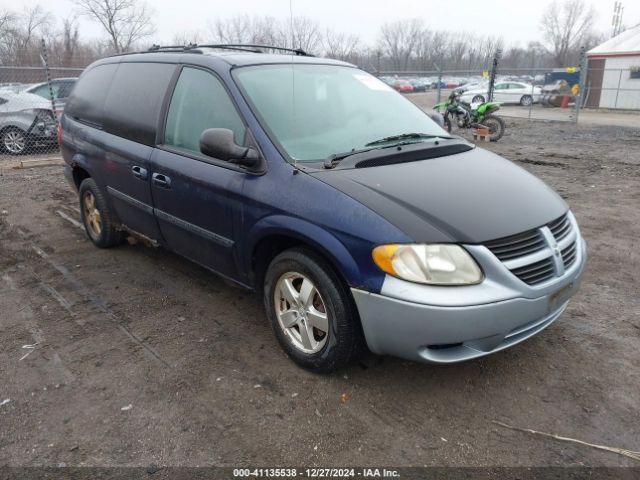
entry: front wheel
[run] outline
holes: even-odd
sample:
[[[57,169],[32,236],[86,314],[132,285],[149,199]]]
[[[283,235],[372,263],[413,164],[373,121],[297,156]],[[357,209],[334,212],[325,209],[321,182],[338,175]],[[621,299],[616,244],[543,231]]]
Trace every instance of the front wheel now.
[[[495,142],[499,140],[503,135],[505,131],[506,127],[505,123],[503,119],[497,116],[493,115],[488,115],[480,122],[489,129],[490,135],[490,141]]]
[[[300,366],[318,372],[329,372],[345,366],[355,360],[363,350],[363,339],[355,306],[348,289],[324,259],[307,248],[294,248],[277,255],[269,266],[265,277],[264,288],[264,302],[267,314],[277,339],[284,351]]]
[[[452,133],[452,123],[449,116],[447,115],[448,116],[444,116],[443,122],[444,120],[444,127],[445,129],[448,133]]]

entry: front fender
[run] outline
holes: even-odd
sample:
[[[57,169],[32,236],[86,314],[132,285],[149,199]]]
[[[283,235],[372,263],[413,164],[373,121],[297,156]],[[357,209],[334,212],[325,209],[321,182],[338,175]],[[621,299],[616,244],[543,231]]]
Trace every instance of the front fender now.
[[[341,241],[330,231],[303,219],[284,215],[272,215],[261,219],[248,231],[244,246],[244,253],[241,257],[243,261],[243,269],[246,273],[251,271],[252,254],[260,241],[271,235],[283,235],[295,238],[313,247],[323,254],[342,275],[350,286],[362,286],[366,281],[356,261]]]

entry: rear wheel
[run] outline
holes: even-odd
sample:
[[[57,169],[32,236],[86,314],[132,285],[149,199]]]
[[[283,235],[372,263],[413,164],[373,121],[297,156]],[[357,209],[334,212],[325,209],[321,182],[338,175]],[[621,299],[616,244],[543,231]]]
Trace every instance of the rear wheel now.
[[[26,151],[28,143],[26,134],[18,128],[14,127],[10,127],[1,134],[1,143],[5,151],[12,155],[21,155]]]
[[[344,366],[356,359],[363,350],[363,341],[356,310],[349,291],[340,279],[326,262],[311,250],[304,248],[294,248],[280,254],[270,263],[265,277],[264,290],[264,304],[275,335],[281,346],[291,359],[304,368],[320,372],[329,372]]]
[[[124,238],[124,232],[120,231],[115,228],[111,213],[107,206],[106,200],[93,179],[87,177],[81,184],[79,189],[81,218],[87,234],[94,245],[101,248],[105,248],[117,245],[123,242]]]
[[[490,141],[495,142],[499,140],[503,136],[506,126],[503,119],[497,116],[493,115],[487,115],[481,123],[489,129],[490,135]]]
[[[477,95],[472,98],[472,103],[484,103],[485,101],[485,97],[481,95]]]
[[[533,98],[529,95],[523,95],[520,100],[520,105],[523,106],[528,106],[532,105],[533,101]]]

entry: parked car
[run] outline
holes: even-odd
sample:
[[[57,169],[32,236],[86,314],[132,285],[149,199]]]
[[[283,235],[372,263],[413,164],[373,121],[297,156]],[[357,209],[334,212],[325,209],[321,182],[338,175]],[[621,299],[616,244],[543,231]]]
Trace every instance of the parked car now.
[[[397,91],[403,93],[410,93],[414,91],[414,86],[413,88],[412,84],[405,80],[397,79],[399,80],[395,80],[393,84],[393,88]]]
[[[18,93],[22,91],[27,88],[28,88],[29,84],[15,83],[4,83],[0,84],[0,92],[4,92],[9,91],[9,92]]]
[[[262,296],[268,319],[282,348],[298,365],[318,371],[330,371],[353,361],[366,346],[374,352],[425,362],[448,363],[472,359],[510,347],[540,332],[558,318],[579,286],[587,251],[575,219],[565,202],[548,186],[519,166],[447,133],[414,104],[376,78],[347,63],[310,56],[228,52],[192,46],[179,53],[153,52],[100,59],[85,70],[69,98],[59,133],[66,175],[78,193],[82,221],[89,238],[99,248],[122,244],[126,232],[165,247]]]
[[[519,104],[523,106],[528,106],[539,101],[542,92],[540,88],[529,84],[514,82],[501,82],[495,84],[493,101],[501,103],[512,103]],[[471,89],[464,92],[461,96],[461,100],[468,103],[481,103],[487,101],[488,95],[487,93],[488,85],[475,89]]]
[[[51,80],[51,90],[48,82],[32,85],[25,89],[24,92],[37,95],[47,100],[51,101],[51,92],[53,93],[54,97],[55,110],[56,118],[59,118],[65,105],[67,99],[77,79],[76,77],[72,77],[68,78],[60,78]]]
[[[9,91],[1,91],[0,96],[0,148],[5,152],[12,155],[19,155],[24,153],[32,147],[43,145],[48,147],[56,144],[56,123],[49,103],[40,97],[29,93],[16,93]]]
[[[428,86],[425,82],[419,79],[411,79],[407,81],[412,87],[412,92],[424,92],[427,90],[427,86]]]
[[[477,82],[467,83],[460,86],[454,89],[455,92],[461,94],[468,91],[472,90],[474,91],[479,90],[483,90],[486,92],[488,85],[488,81],[484,81],[482,82]]]

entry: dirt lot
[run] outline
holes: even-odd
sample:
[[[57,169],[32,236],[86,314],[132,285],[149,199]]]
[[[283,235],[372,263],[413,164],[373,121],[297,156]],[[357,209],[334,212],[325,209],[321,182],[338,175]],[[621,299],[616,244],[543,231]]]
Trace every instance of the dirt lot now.
[[[480,360],[452,366],[432,366],[370,356],[363,363],[331,376],[317,376],[295,367],[278,348],[255,295],[230,287],[210,273],[170,253],[137,245],[107,250],[94,249],[74,220],[79,218],[75,195],[66,184],[59,166],[12,170],[8,160],[0,160],[0,201],[0,465],[255,465],[274,466],[409,465],[507,466],[574,465],[639,465],[632,460],[615,454],[506,429],[493,420],[611,446],[640,451],[640,250],[640,130],[507,120],[508,132],[500,143],[487,145],[550,183],[571,205],[588,243],[590,257],[582,289],[559,320],[540,335],[512,349]]]

